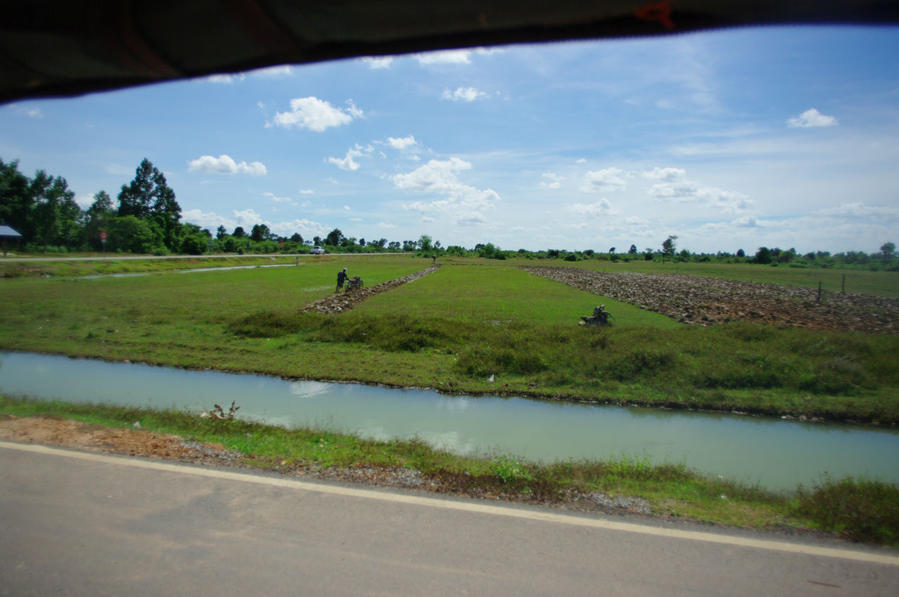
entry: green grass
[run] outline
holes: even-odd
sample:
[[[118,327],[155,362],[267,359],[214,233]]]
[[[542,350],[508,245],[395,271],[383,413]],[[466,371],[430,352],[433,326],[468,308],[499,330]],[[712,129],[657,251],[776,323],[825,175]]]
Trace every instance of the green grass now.
[[[440,271],[368,300],[351,311],[332,316],[300,312],[301,307],[332,292],[337,269],[345,265],[371,285],[425,268],[429,260],[380,256],[305,260],[297,267],[97,279],[8,279],[0,282],[0,295],[10,308],[0,311],[0,348],[294,377],[430,387],[449,392],[511,394],[605,402],[819,417],[885,423],[899,423],[899,337],[777,328],[741,323],[704,328],[681,325],[668,318],[531,275],[511,265],[481,260],[446,260]],[[580,327],[575,323],[598,303],[605,303],[615,322],[611,328]]]
[[[612,496],[638,497],[648,500],[655,515],[757,529],[822,529],[850,539],[899,546],[898,487],[882,483],[824,480],[819,486],[789,495],[764,491],[756,487],[700,475],[680,465],[656,465],[644,459],[624,457],[603,461],[570,461],[536,465],[507,454],[493,457],[462,457],[432,448],[420,440],[375,441],[318,428],[289,429],[242,421],[216,421],[181,412],[10,398],[0,395],[0,416],[40,416],[70,419],[109,427],[130,428],[138,421],[143,430],[178,435],[187,440],[218,443],[243,455],[242,465],[283,472],[310,467],[400,467],[419,471],[441,491],[546,503],[561,502],[573,492],[584,497],[595,491]]]

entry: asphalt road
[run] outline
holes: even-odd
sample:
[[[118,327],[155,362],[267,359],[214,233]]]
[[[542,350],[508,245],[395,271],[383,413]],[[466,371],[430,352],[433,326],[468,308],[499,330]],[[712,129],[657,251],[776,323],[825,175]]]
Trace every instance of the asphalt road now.
[[[646,526],[628,519],[576,516],[558,512],[296,481],[277,477],[181,466],[173,464],[0,442],[0,595],[190,595],[518,595],[899,595],[899,556],[894,552],[855,549],[847,545],[793,542],[772,536],[715,534],[682,527]]]

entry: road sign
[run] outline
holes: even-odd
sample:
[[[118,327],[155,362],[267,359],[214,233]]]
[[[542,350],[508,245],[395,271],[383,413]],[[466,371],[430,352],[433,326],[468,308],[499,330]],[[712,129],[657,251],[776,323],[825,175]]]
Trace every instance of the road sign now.
[[[105,242],[107,239],[107,233],[105,230],[101,230],[99,234],[100,240],[105,243]]]

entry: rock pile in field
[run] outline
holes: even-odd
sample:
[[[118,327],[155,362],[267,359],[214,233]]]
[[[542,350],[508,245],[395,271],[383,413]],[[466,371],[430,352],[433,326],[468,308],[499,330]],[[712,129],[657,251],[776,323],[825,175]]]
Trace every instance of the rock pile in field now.
[[[351,309],[368,298],[375,295],[413,281],[426,275],[430,274],[440,268],[439,264],[414,273],[369,287],[364,287],[346,292],[342,291],[331,296],[321,299],[303,307],[301,311],[316,311],[328,314],[337,313]]]
[[[782,326],[799,326],[817,329],[854,330],[872,333],[896,333],[899,329],[899,299],[858,294],[823,293],[821,303],[817,302],[818,289],[747,282],[724,279],[672,274],[606,273],[563,267],[523,267],[530,273],[564,283],[579,289],[666,315],[684,323],[708,325],[735,320],[744,320]]]

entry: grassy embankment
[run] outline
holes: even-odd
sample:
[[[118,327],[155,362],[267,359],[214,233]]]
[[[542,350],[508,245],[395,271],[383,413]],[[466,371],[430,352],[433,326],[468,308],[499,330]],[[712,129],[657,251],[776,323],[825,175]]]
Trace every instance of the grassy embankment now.
[[[406,258],[328,258],[303,261],[301,267],[89,280],[19,278],[2,281],[0,293],[8,307],[0,315],[0,348],[302,377],[428,386],[450,391],[512,393],[711,408],[897,421],[897,340],[892,337],[785,330],[742,324],[700,329],[683,326],[661,316],[602,298],[617,323],[612,329],[583,329],[574,324],[599,301],[596,297],[520,271],[510,264],[452,260],[437,273],[372,299],[351,312],[333,316],[297,312],[299,307],[332,292],[335,271],[345,265],[371,285],[423,268],[428,262]],[[143,428],[220,442],[247,455],[254,464],[315,462],[327,466],[367,464],[407,467],[508,494],[551,497],[569,488],[645,497],[653,502],[656,512],[742,526],[830,528],[864,540],[897,543],[896,487],[877,483],[838,481],[786,497],[696,475],[682,467],[624,460],[539,466],[503,458],[492,460],[461,458],[432,450],[420,442],[372,442],[319,430],[290,431],[238,422],[221,425],[184,414],[3,400],[1,412],[20,415],[46,413],[124,427],[140,419]]]
[[[574,493],[585,497],[596,491],[609,496],[639,497],[650,502],[653,515],[765,530],[799,529],[828,531],[853,540],[899,546],[899,488],[884,483],[860,480],[824,481],[814,488],[801,488],[792,495],[775,494],[753,487],[697,474],[680,465],[654,465],[639,459],[620,458],[602,461],[569,461],[543,465],[518,461],[512,457],[463,457],[436,450],[419,441],[376,441],[314,428],[290,430],[241,421],[216,421],[185,413],[56,402],[37,402],[0,396],[0,415],[60,417],[109,427],[128,428],[138,421],[144,431],[175,434],[192,441],[216,442],[243,455],[241,465],[285,472],[306,467],[402,467],[418,471],[444,492],[550,504],[565,501]]]
[[[528,274],[508,263],[450,259],[437,273],[370,299],[352,311],[333,316],[299,312],[300,307],[332,292],[335,271],[344,264],[372,285],[425,267],[429,262],[406,257],[304,259],[298,267],[101,279],[8,279],[0,287],[5,304],[16,306],[0,313],[0,348],[275,375],[427,387],[454,392],[508,394],[731,411],[899,423],[899,340],[896,336],[783,329],[741,323],[705,328],[685,326],[661,316]],[[581,328],[575,322],[601,300],[615,317],[612,329]]]

